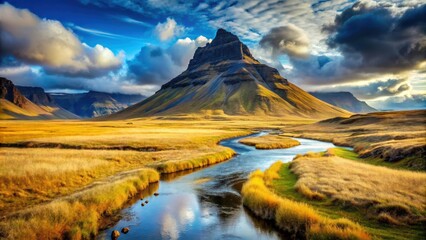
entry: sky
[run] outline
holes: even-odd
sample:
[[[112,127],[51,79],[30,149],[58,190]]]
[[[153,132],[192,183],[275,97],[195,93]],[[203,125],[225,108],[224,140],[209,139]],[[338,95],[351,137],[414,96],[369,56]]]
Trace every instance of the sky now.
[[[426,4],[420,0],[365,0],[361,1],[345,0],[322,0],[314,1],[292,0],[283,1],[275,0],[228,0],[224,1],[138,0],[9,0],[0,2],[0,76],[10,78],[16,85],[39,86],[50,92],[75,92],[92,90],[109,92],[136,93],[148,96],[154,94],[162,85],[185,70],[197,47],[204,46],[213,39],[218,28],[223,28],[237,35],[250,49],[254,57],[262,62],[278,69],[285,78],[308,91],[348,91],[376,108],[385,109],[426,108]]]

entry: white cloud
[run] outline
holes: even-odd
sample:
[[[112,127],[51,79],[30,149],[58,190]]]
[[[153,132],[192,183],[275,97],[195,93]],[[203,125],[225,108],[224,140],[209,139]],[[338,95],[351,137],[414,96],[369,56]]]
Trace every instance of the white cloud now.
[[[158,87],[168,81],[175,77],[186,69],[190,60],[193,56],[197,48],[204,46],[212,40],[200,35],[199,37],[194,40],[189,38],[179,39],[170,47],[165,49],[158,46],[150,45],[144,46],[134,58],[127,62],[129,69],[128,78],[133,79],[138,85],[154,85]]]
[[[81,42],[73,32],[67,29],[58,21],[45,19],[41,19],[34,14],[27,10],[18,9],[7,3],[0,5],[0,21],[2,28],[0,39],[2,43],[1,48],[1,55],[11,55],[24,62],[32,64],[39,64],[44,67],[46,71],[58,74],[73,76],[95,77],[107,74],[109,72],[120,68],[122,64],[123,54],[114,55],[111,50],[105,47],[98,45],[91,47]]]
[[[178,25],[176,21],[172,18],[167,18],[167,20],[163,23],[158,23],[155,28],[154,32],[158,38],[162,41],[163,41],[169,40],[177,36],[181,36],[186,30],[185,26]]]

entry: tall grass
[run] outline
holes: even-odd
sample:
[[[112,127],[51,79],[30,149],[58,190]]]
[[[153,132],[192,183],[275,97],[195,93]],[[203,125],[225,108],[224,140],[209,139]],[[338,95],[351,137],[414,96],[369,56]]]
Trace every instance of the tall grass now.
[[[149,169],[143,169],[130,176],[124,178],[120,180],[92,188],[69,197],[54,201],[47,204],[34,207],[5,219],[0,222],[0,237],[8,239],[60,239],[64,238],[69,239],[93,239],[96,235],[100,226],[101,218],[112,214],[123,206],[130,198],[143,189],[147,188],[149,184],[159,181],[159,175],[155,170]]]
[[[199,168],[203,167],[228,160],[233,157],[235,153],[232,149],[226,148],[222,148],[222,151],[217,152],[201,156],[194,158],[183,158],[179,160],[170,160],[159,163],[153,164],[149,166],[156,168],[160,173],[170,173]]]
[[[292,238],[301,239],[370,239],[370,236],[357,224],[347,219],[330,219],[319,214],[312,208],[306,204],[294,201],[286,198],[282,198],[272,192],[266,185],[271,185],[272,180],[277,178],[278,172],[282,165],[281,161],[272,165],[271,168],[262,173],[259,169],[250,175],[248,181],[243,185],[242,192],[244,205],[254,212],[254,214],[264,219],[270,220],[274,221],[277,226],[284,231],[292,235]]]
[[[365,210],[372,217],[388,223],[404,224],[405,223],[411,224],[424,221],[424,212],[426,208],[426,174],[419,172],[413,172],[405,170],[390,169],[385,167],[376,166],[342,158],[335,156],[331,156],[332,151],[328,151],[327,156],[313,155],[298,156],[290,165],[291,171],[298,176],[296,188],[299,192],[310,199],[318,199],[329,198],[337,205],[358,207]]]

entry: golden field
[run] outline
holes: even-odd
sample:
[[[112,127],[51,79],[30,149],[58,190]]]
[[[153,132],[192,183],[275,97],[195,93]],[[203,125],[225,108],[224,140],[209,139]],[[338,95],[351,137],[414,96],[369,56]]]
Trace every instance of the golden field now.
[[[370,214],[370,217],[383,221],[395,224],[414,224],[425,220],[426,206],[426,174],[424,173],[401,170],[397,170],[379,166],[374,166],[342,158],[337,156],[313,156],[309,154],[305,156],[300,156],[291,162],[290,170],[299,177],[294,187],[303,195],[311,198],[312,192],[320,194],[331,200],[338,205],[346,205],[353,206],[368,210],[364,214]]]
[[[300,145],[300,142],[294,139],[287,137],[286,137],[279,135],[263,135],[265,136],[256,137],[252,137],[241,139],[239,142],[246,145],[253,146],[257,149],[273,149],[288,148]]]
[[[426,133],[426,110],[413,110],[414,111],[379,112],[364,114],[357,114],[348,118],[340,117],[321,121],[317,123],[299,126],[288,127],[284,129],[287,136],[310,138],[332,142],[337,145],[348,146],[353,147],[355,151],[363,158],[367,160],[371,160],[377,164],[385,165],[389,167],[402,168],[414,170],[426,171]],[[373,161],[377,159],[381,159],[382,161]]]
[[[87,238],[96,234],[98,228],[102,226],[102,216],[108,215],[121,208],[131,196],[154,180],[140,182],[138,173],[146,168],[155,169],[155,173],[168,173],[201,167],[229,159],[235,154],[231,149],[216,145],[220,140],[248,134],[257,129],[279,129],[287,125],[309,123],[313,121],[290,119],[284,122],[280,118],[249,120],[236,117],[222,118],[211,118],[175,117],[173,118],[151,118],[121,121],[0,121],[0,159],[2,166],[0,170],[0,237],[13,238],[43,238],[47,236],[70,237],[76,239]],[[74,211],[83,211],[90,215],[78,220]],[[95,190],[99,197],[96,206],[92,204],[94,200],[90,198]],[[19,236],[13,234],[19,233],[25,223],[32,224]],[[114,189],[109,191],[100,192],[104,187]],[[46,235],[40,235],[39,229],[43,229]],[[63,216],[59,222],[58,215]]]
[[[401,126],[402,118],[389,119],[385,118],[372,124],[364,122],[366,130],[361,131],[362,123],[355,126],[350,122],[347,131],[329,122],[312,124],[314,120],[271,118],[258,118],[215,116],[181,116],[135,119],[124,121],[0,121],[0,159],[2,166],[0,170],[0,238],[45,238],[49,236],[84,239],[93,237],[104,224],[104,216],[112,216],[142,189],[149,187],[149,183],[158,181],[158,174],[177,172],[202,167],[229,159],[234,155],[233,150],[217,145],[220,140],[248,134],[260,129],[281,130],[288,136],[301,136],[327,140],[352,146],[362,155],[363,151],[374,148],[377,144],[381,146],[397,145],[384,139],[382,135],[397,136],[405,141],[397,144],[408,144],[412,140],[415,149],[419,135],[425,131],[419,127],[424,120],[414,115],[405,120],[413,122],[412,126],[395,129],[395,125]],[[265,214],[271,219],[282,221],[281,229],[301,236],[322,237],[350,237],[367,239],[371,236],[385,236],[398,234],[389,228],[382,227],[383,222],[397,228],[403,234],[417,236],[418,230],[413,230],[405,225],[424,221],[424,196],[420,189],[412,186],[421,186],[422,173],[392,170],[358,163],[365,162],[383,165],[379,157],[363,159],[340,150],[334,150],[337,155],[351,156],[355,161],[333,157],[337,163],[332,167],[324,162],[319,174],[313,166],[310,170],[299,166],[296,174],[296,162],[292,173],[287,165],[271,168],[253,179],[254,193],[248,183],[242,193],[253,198],[245,197],[245,204]],[[283,147],[290,140],[280,134],[250,139],[267,148]],[[357,213],[348,213],[340,208],[353,207],[359,212],[366,208],[364,202],[378,214],[379,218],[365,220]],[[402,164],[420,162],[417,154],[388,166],[399,168]],[[360,174],[353,178],[355,188],[338,185],[348,182],[343,174]],[[398,194],[391,195],[393,181],[384,181],[389,178],[399,179]],[[367,198],[375,181],[381,181],[373,199]],[[356,171],[330,176],[346,166],[350,169],[360,168]],[[299,211],[295,212],[281,205],[296,207]],[[290,183],[282,184],[285,178],[290,176]],[[85,212],[84,217],[78,216],[75,212]],[[372,226],[382,232],[371,232]],[[269,201],[268,205],[262,205],[259,201]],[[325,154],[312,154],[320,158]],[[372,177],[368,178],[364,175],[370,172]],[[312,177],[318,177],[321,181],[317,179],[308,181]],[[299,175],[301,183],[296,184]],[[290,224],[286,219],[292,219]]]
[[[425,207],[426,191],[426,174],[402,170],[396,170],[358,162],[342,158],[325,153],[311,153],[303,156],[298,156],[293,162],[285,164],[277,162],[264,172],[259,170],[252,172],[242,191],[244,205],[259,217],[274,221],[277,226],[293,238],[317,239],[420,239],[425,234],[423,226],[426,215]]]

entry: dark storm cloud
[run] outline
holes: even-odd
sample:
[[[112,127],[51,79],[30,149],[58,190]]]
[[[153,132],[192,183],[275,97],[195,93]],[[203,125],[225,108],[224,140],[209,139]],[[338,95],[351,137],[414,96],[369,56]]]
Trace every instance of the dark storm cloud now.
[[[260,42],[261,47],[266,48],[272,48],[273,55],[280,55],[284,54],[288,55],[292,57],[304,57],[308,55],[309,51],[309,40],[307,36],[304,31],[293,25],[283,26],[274,28],[269,31],[266,35],[264,35]]]
[[[390,11],[392,10],[382,5],[370,6],[363,2],[357,2],[352,7],[347,9],[340,14],[336,16],[334,24],[325,28],[331,35],[328,40],[328,45],[332,48],[339,50],[345,58],[344,66],[365,72],[378,73],[398,72],[411,69],[416,68],[418,64],[426,59],[426,38],[425,34],[426,18],[426,4],[406,10],[403,14],[396,14]]]
[[[358,81],[369,81],[380,78],[385,74],[397,75],[412,70],[421,71],[420,64],[426,60],[426,4],[401,8],[394,5],[378,4],[366,1],[362,1],[354,4],[336,16],[333,23],[324,27],[324,32],[329,34],[327,41],[328,46],[340,53],[340,56],[332,55],[325,56],[312,54],[305,59],[299,59],[288,55],[293,68],[292,72],[285,73],[289,78],[304,84],[310,84],[321,85],[346,83]]]

